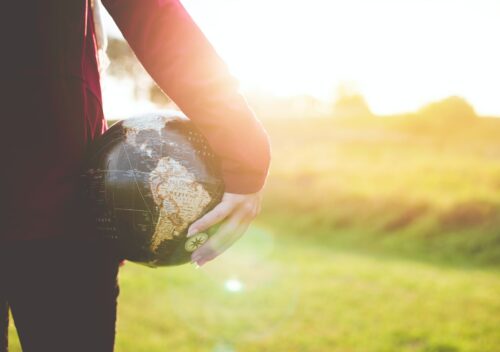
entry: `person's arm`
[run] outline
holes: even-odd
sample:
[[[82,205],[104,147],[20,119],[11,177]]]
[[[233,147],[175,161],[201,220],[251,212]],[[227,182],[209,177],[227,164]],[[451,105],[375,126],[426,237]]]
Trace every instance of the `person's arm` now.
[[[260,192],[267,176],[270,160],[270,147],[267,135],[242,96],[238,91],[238,83],[230,74],[226,66],[209,42],[178,0],[103,0],[104,4],[115,21],[138,58],[160,87],[195,124],[206,137],[214,152],[220,157],[226,192],[221,203],[210,212],[190,226],[189,234],[200,232],[224,219],[224,223],[210,240],[193,254],[193,261],[202,264],[218,255],[230,246],[241,235],[260,209]]]

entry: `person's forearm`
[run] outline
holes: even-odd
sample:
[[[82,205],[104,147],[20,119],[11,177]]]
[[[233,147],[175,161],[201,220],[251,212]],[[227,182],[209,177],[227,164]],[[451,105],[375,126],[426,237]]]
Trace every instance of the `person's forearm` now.
[[[178,0],[104,0],[103,2],[141,62],[158,84],[199,128],[206,137],[215,153],[221,158],[223,174],[227,192],[248,194],[260,191],[265,181],[270,163],[270,148],[267,134],[248,106],[245,100],[238,92],[238,82],[230,75],[226,66]]]

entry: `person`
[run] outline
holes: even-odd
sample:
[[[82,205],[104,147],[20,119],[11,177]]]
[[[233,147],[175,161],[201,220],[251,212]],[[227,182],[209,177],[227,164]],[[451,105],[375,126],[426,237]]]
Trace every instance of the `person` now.
[[[0,301],[9,305],[24,351],[113,351],[114,342],[117,298],[119,291],[117,280],[119,257],[110,246],[100,239],[87,221],[79,194],[83,160],[89,144],[107,129],[102,109],[95,31],[90,0],[11,1],[3,2],[0,29],[2,48],[0,59],[2,112],[0,204]],[[189,236],[222,221],[216,234],[193,254],[192,262],[202,265],[220,254],[239,238],[259,211],[261,202],[261,190],[265,182],[270,162],[270,146],[267,134],[238,90],[238,84],[205,36],[178,0],[102,0],[105,6],[139,59],[161,88],[200,129],[221,161],[225,190],[221,203],[189,227]],[[6,312],[6,305],[0,304],[0,311]]]

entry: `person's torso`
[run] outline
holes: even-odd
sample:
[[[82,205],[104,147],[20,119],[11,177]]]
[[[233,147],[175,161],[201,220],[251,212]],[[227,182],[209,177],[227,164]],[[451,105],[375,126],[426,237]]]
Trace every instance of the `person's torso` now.
[[[13,76],[19,78],[34,76],[59,77],[71,77],[80,79],[91,85],[91,89],[96,90],[92,83],[98,80],[93,22],[88,0],[13,0],[3,2],[1,6],[3,15],[0,21],[0,41],[3,47],[0,59],[0,71],[2,76]]]
[[[78,230],[77,219],[80,210],[77,197],[80,173],[88,143],[103,132],[106,126],[102,111],[92,14],[87,0],[8,0],[0,5],[2,17],[0,21],[0,40],[2,47],[0,58],[0,97],[2,101],[0,113],[2,132],[0,138],[0,157],[3,163],[0,179],[0,240],[7,238],[23,239],[55,236],[73,230]]]

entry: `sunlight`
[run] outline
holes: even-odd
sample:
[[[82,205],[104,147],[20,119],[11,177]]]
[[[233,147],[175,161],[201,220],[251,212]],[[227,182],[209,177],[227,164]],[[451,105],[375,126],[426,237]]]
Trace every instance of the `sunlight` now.
[[[240,281],[236,279],[228,279],[224,284],[225,289],[230,292],[240,292],[244,287],[243,283]]]
[[[352,81],[364,96],[375,113],[388,114],[412,111],[427,103],[452,95],[462,96],[472,103],[480,115],[500,115],[500,64],[500,47],[497,43],[500,30],[500,2],[496,0],[463,1],[451,0],[311,0],[306,3],[296,0],[182,0],[185,6],[227,63],[234,75],[238,77],[244,90],[268,93],[278,96],[311,95],[326,101],[333,99],[339,84]],[[120,36],[108,15],[106,21],[111,35]]]
[[[355,82],[376,113],[391,113],[414,110],[423,104],[450,95],[461,95],[470,100],[481,113],[500,113],[500,101],[494,92],[500,92],[500,47],[496,44],[500,30],[500,3],[489,0],[471,2],[446,0],[437,1],[355,0],[309,1],[306,7],[302,1],[258,0],[217,0],[209,2],[198,0],[182,1],[229,64],[233,72],[241,81],[244,88],[259,89],[278,95],[309,94],[325,99],[331,98],[339,84],[345,81]]]

